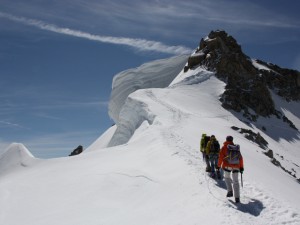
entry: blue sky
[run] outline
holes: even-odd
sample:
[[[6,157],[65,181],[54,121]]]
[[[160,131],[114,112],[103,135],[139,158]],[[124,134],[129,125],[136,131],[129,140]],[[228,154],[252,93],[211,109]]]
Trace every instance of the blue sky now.
[[[66,156],[79,144],[87,147],[109,127],[114,123],[109,117],[107,108],[113,76],[121,71],[138,66],[145,62],[184,53],[188,53],[197,47],[201,38],[206,36],[211,30],[221,29],[226,31],[236,39],[246,54],[252,58],[257,58],[289,68],[300,70],[300,1],[269,0],[265,1],[223,0],[168,1],[152,0],[143,1],[59,0],[46,1],[42,0],[0,0],[0,110],[0,153],[12,142],[23,142],[36,157],[45,158]]]

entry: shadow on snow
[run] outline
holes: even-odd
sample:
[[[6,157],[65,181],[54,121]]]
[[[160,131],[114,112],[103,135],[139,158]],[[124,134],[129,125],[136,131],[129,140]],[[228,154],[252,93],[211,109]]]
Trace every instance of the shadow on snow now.
[[[251,200],[247,203],[239,203],[237,204],[235,203],[231,200],[229,200],[234,206],[231,205],[231,207],[244,213],[247,213],[252,215],[256,217],[260,215],[264,208],[265,208],[262,202],[258,200],[254,199],[249,199]]]

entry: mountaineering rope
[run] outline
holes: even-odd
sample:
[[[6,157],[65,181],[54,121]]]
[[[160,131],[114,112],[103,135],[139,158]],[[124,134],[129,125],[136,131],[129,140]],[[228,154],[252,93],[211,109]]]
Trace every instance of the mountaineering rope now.
[[[220,198],[219,198],[216,196],[214,194],[211,189],[209,185],[209,181],[211,181],[211,179],[207,179],[211,177],[208,177],[207,173],[205,173],[205,174],[205,178],[207,185],[208,190],[211,195],[216,199],[222,202],[224,202],[224,200]]]

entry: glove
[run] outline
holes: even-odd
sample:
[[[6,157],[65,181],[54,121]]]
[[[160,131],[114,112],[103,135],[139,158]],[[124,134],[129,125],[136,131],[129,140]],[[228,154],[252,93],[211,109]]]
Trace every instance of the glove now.
[[[244,170],[244,168],[240,168],[240,173],[243,174]]]
[[[216,169],[218,172],[220,169],[220,167],[217,166]]]

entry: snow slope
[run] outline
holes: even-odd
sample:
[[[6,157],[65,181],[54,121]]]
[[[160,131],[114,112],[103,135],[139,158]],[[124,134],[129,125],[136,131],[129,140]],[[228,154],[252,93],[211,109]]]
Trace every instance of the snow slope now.
[[[34,157],[29,151],[23,144],[15,143],[13,143],[8,147],[0,157],[0,177],[2,175],[1,174],[5,174],[13,171],[21,169],[23,167],[27,167],[32,165],[38,161],[40,160],[34,158]]]
[[[34,225],[91,225],[108,224],[148,225],[237,224],[300,224],[300,205],[299,184],[296,179],[271,163],[269,158],[264,155],[258,145],[249,141],[241,134],[232,130],[231,125],[249,129],[236,115],[222,108],[218,99],[226,84],[216,78],[214,74],[201,68],[197,68],[187,73],[180,72],[170,87],[144,89],[131,92],[126,101],[121,102],[117,126],[112,127],[81,155],[57,159],[43,160],[21,167],[16,171],[11,167],[0,175],[0,224],[11,225],[29,224]],[[237,205],[226,199],[226,188],[223,180],[212,180],[205,172],[205,164],[199,151],[200,136],[203,132],[215,135],[221,143],[229,133],[234,136],[234,141],[240,144],[245,163],[245,171],[243,177],[244,186],[241,190],[241,204]],[[292,140],[284,138],[274,139],[266,134],[261,133],[275,153],[289,160],[285,162],[295,169],[298,177],[300,172],[299,133]],[[21,146],[12,145],[5,153],[16,159],[12,153]],[[132,78],[124,72],[123,78],[128,84]],[[7,161],[1,157],[0,165],[6,165]],[[22,160],[29,157],[25,154],[17,156]],[[286,111],[291,112],[300,105],[295,105]],[[251,124],[255,131],[257,124]],[[300,118],[293,114],[295,121]],[[266,123],[267,119],[263,119],[260,123]],[[157,71],[163,71],[163,67]]]

